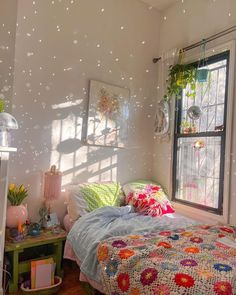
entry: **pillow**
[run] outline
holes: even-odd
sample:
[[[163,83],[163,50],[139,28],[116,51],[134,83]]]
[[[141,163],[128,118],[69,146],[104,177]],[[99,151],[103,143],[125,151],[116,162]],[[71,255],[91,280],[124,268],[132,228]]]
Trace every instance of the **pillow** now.
[[[126,196],[126,204],[134,206],[135,211],[141,213],[139,214],[148,215],[155,217],[160,216],[171,213],[174,213],[175,211],[170,202],[167,196],[161,187],[153,182],[141,181],[131,183],[127,184],[124,189]]]
[[[157,185],[157,183],[153,181],[147,180],[135,180],[137,181],[133,181],[128,183],[123,186],[123,190],[126,196],[131,192],[143,191],[148,184],[153,185]]]
[[[98,208],[106,206],[120,206],[120,202],[121,188],[120,184],[116,182],[105,182],[103,183],[90,183],[75,185],[68,188],[69,192],[68,211],[70,218],[74,221],[78,219],[81,216]]]

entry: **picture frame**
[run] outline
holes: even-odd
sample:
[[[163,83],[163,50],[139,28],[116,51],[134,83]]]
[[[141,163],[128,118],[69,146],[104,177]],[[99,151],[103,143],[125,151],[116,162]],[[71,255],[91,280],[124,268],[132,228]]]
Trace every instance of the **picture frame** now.
[[[87,143],[92,145],[105,146],[118,147],[123,148],[127,146],[128,136],[128,124],[130,109],[129,111],[130,97],[130,93],[129,89],[116,86],[112,85],[102,82],[92,80],[90,81],[89,94],[88,119],[87,126]]]

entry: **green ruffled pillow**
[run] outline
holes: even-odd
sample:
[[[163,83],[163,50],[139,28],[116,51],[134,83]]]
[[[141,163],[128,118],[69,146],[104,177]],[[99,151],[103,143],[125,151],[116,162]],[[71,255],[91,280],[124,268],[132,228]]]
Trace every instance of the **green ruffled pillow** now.
[[[81,184],[74,186],[72,186],[68,189],[70,194],[69,198],[68,207],[68,214],[72,220],[77,220],[81,216],[89,212],[91,212],[98,208],[106,206],[120,206],[122,193],[121,187],[118,182],[105,182],[103,183],[91,183]]]

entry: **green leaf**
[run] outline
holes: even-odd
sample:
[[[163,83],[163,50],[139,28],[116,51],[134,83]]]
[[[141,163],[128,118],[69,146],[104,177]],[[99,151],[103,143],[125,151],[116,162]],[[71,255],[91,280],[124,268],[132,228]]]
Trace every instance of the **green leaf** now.
[[[5,105],[4,100],[0,99],[0,113],[4,112]]]

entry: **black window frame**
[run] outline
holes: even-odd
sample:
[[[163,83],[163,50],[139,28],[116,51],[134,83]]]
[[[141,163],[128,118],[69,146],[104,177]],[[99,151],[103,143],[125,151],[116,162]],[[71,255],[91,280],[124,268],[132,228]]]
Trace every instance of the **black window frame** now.
[[[223,131],[211,131],[201,132],[186,134],[181,133],[181,126],[182,102],[182,98],[176,99],[175,112],[175,124],[174,137],[173,150],[172,183],[173,201],[181,204],[219,215],[223,215],[223,199],[224,187],[225,153],[226,141],[227,119],[228,93],[229,73],[230,49],[221,53],[211,56],[207,58],[207,64],[215,63],[226,59],[226,77],[225,90],[224,113],[224,127]],[[176,198],[178,187],[176,176],[177,176],[177,166],[178,138],[192,138],[205,137],[221,137],[221,147],[220,164],[220,168],[219,191],[218,208],[215,208],[199,204],[194,203]],[[191,63],[192,66],[198,67],[200,61],[196,61],[198,62]]]

